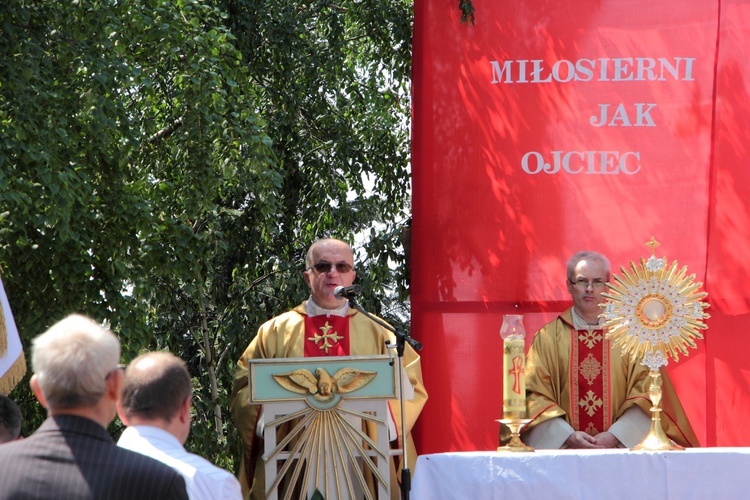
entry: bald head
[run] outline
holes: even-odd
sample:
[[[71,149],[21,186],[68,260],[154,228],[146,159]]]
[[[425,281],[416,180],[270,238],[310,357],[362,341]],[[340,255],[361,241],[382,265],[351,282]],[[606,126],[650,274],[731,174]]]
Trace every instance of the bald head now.
[[[126,368],[121,386],[120,401],[122,412],[128,419],[142,419],[155,420],[159,419],[169,422],[179,413],[181,407],[191,395],[192,391],[190,375],[183,360],[168,352],[151,352],[135,358]]]
[[[327,249],[338,251],[349,255],[353,264],[353,253],[350,246],[345,242],[341,240],[333,238],[322,238],[317,240],[310,246],[306,255],[306,268],[309,268],[317,262],[316,255],[321,252]]]

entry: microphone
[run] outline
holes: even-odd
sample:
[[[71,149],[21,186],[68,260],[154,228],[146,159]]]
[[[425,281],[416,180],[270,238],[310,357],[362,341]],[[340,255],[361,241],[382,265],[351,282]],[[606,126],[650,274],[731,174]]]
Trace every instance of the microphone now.
[[[344,298],[348,299],[357,296],[361,291],[361,287],[358,285],[352,285],[347,287],[341,286],[337,286],[334,290],[334,296],[338,298]]]

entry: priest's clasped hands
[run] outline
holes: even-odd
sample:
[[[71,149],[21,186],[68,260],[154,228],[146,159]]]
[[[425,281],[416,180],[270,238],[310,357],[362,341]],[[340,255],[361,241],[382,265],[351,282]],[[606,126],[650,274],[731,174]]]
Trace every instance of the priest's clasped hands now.
[[[592,436],[582,431],[574,431],[568,438],[565,443],[565,447],[572,449],[584,449],[607,448],[613,448],[622,447],[622,443],[612,434],[609,432],[601,432],[594,436]]]

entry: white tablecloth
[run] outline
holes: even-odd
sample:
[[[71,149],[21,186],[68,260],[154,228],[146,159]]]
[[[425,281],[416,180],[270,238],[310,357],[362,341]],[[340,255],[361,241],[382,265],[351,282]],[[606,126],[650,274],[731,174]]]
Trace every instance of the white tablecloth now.
[[[565,450],[539,450],[532,452],[468,452],[421,455],[413,472],[410,498],[417,500],[566,499],[659,499],[674,500],[697,499],[750,499],[750,448],[696,448],[687,450],[661,452],[631,451],[626,449],[581,451]]]

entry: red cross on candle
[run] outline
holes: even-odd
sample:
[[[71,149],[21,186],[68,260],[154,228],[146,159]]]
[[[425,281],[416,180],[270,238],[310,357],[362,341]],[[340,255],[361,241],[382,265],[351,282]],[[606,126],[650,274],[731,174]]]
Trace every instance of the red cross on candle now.
[[[518,355],[514,357],[512,361],[513,367],[509,370],[509,374],[514,376],[513,391],[517,394],[521,395],[521,375],[525,373],[524,368],[524,361],[523,356]]]

